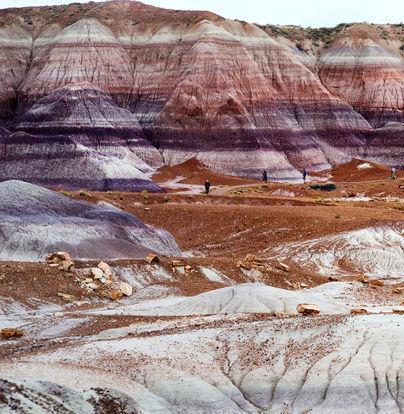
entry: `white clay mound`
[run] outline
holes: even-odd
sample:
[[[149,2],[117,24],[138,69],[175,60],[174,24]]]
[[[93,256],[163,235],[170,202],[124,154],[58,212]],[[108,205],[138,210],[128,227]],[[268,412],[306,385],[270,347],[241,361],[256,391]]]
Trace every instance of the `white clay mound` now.
[[[346,287],[346,283],[328,283],[328,290],[321,286],[312,289],[296,291],[281,289],[257,283],[245,284],[228,287],[203,293],[162,309],[157,309],[156,312],[161,315],[200,315],[242,313],[261,313],[284,312],[291,314],[297,314],[296,308],[298,304],[314,304],[318,306],[321,313],[328,314],[334,314],[347,313],[349,309],[337,300],[333,299],[333,290],[335,295]]]
[[[400,223],[367,228],[338,234],[298,243],[291,243],[276,250],[280,257],[288,257],[303,266],[315,266],[322,275],[336,275],[343,274],[347,271],[363,273],[372,277],[387,277],[404,278],[404,226]]]

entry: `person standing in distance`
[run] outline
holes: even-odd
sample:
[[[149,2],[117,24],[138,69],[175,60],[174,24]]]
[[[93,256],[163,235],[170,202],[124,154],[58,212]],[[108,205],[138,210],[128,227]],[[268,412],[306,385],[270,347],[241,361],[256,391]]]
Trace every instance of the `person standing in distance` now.
[[[307,172],[306,168],[304,168],[303,173],[302,172],[304,182],[306,182]]]
[[[211,185],[209,180],[206,180],[204,185],[205,189],[205,194],[209,194],[210,188]]]
[[[394,180],[396,179],[396,169],[397,168],[393,167],[391,169],[391,179]]]
[[[263,184],[266,185],[268,181],[268,177],[267,172],[265,169],[262,174],[262,176]]]

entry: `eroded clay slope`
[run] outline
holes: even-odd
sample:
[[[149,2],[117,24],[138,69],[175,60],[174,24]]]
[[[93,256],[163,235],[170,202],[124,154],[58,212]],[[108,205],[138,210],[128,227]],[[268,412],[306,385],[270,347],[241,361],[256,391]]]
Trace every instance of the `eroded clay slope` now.
[[[144,326],[138,324],[128,328],[103,332],[96,336],[67,344],[68,352],[63,348],[30,355],[14,364],[3,362],[0,369],[1,389],[5,397],[0,403],[4,410],[14,409],[18,413],[41,409],[84,413],[94,409],[99,413],[111,407],[124,412],[167,413],[184,413],[275,414],[308,412],[326,414],[351,412],[357,414],[366,413],[399,414],[403,412],[403,331],[400,327],[402,317],[398,315],[346,317],[340,316],[281,320],[252,318],[194,318],[187,321],[157,322]]]
[[[347,161],[353,156],[365,157],[392,164],[400,164],[402,159],[402,137],[396,129],[385,125],[392,121],[403,123],[403,59],[399,49],[399,35],[388,32],[389,42],[379,32],[367,26],[355,25],[344,29],[328,43],[309,51],[291,40],[248,23],[226,20],[208,12],[185,12],[155,8],[138,2],[114,1],[107,3],[24,9],[11,9],[0,12],[0,72],[4,78],[0,92],[0,103],[3,110],[2,125],[10,129],[27,129],[41,136],[40,117],[33,117],[32,111],[43,105],[43,111],[51,110],[55,91],[68,85],[81,85],[86,90],[89,84],[103,91],[103,111],[113,127],[104,136],[111,146],[117,145],[122,107],[133,114],[133,127],[142,144],[130,147],[130,151],[153,168],[162,163],[173,164],[195,156],[215,171],[255,177],[264,168],[270,171],[270,178],[297,179],[303,166],[315,170],[327,168],[332,164]],[[88,106],[90,119],[88,135],[100,135],[98,109]],[[82,117],[73,110],[68,125],[82,125]],[[136,157],[128,162],[134,168],[140,168]],[[47,134],[56,135],[57,131],[50,129]]]
[[[72,200],[68,197],[34,185],[19,181],[7,181],[0,184],[0,260],[36,261],[42,259],[49,253],[62,250],[68,251],[73,257],[86,259],[106,257],[112,258],[125,257],[143,257],[149,250],[169,255],[178,254],[179,250],[172,236],[164,230],[160,230],[146,225],[134,216],[108,205],[96,205]]]

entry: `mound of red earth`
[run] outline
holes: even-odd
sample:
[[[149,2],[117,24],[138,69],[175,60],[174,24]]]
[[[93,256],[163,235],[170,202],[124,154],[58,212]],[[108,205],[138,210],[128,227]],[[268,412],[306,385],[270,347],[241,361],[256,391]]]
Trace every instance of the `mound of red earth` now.
[[[190,184],[203,184],[205,180],[209,180],[214,185],[225,185],[254,184],[256,181],[233,176],[230,176],[213,172],[205,165],[194,157],[182,163],[171,166],[164,166],[158,169],[152,179],[161,184],[167,181],[178,180],[179,183]]]
[[[247,177],[260,177],[262,170],[268,170],[269,179],[300,180],[303,167],[318,172],[356,156],[391,165],[403,164],[402,128],[404,117],[404,63],[400,48],[403,33],[399,26],[345,25],[326,39],[319,33],[316,39],[308,32],[297,42],[286,28],[273,31],[243,22],[227,20],[211,13],[160,9],[134,1],[125,0],[38,8],[0,10],[0,125],[11,132],[7,147],[2,147],[1,160],[7,167],[3,179],[16,177],[38,183],[37,170],[43,166],[43,159],[53,160],[47,168],[43,184],[49,185],[68,176],[67,183],[72,187],[85,184],[90,188],[132,190],[140,183],[154,188],[143,174],[164,164],[172,165],[194,157],[216,172]],[[84,166],[82,177],[69,173],[77,166]]]
[[[352,182],[386,180],[391,176],[391,169],[386,166],[372,162],[356,159],[351,160],[353,161],[335,166],[330,172],[334,181],[345,182]],[[397,179],[400,175],[400,171],[397,171]]]

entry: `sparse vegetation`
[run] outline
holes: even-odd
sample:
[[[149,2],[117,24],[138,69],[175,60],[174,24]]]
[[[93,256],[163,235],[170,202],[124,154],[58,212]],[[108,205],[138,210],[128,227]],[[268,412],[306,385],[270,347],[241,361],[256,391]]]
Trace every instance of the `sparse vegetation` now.
[[[310,185],[309,188],[313,190],[327,191],[332,191],[336,190],[336,188],[335,184],[325,184],[323,185],[317,184],[315,185]]]
[[[336,37],[347,28],[353,24],[341,23],[335,27],[329,28],[326,27],[316,28],[309,27],[305,28],[297,26],[285,26],[267,25],[261,26],[265,31],[275,36],[282,36],[296,42],[296,48],[300,44],[301,46],[301,41],[308,38],[312,40],[314,46],[318,47],[321,43],[328,44],[335,40]]]
[[[80,189],[79,194],[80,196],[84,196],[91,197],[91,193],[90,195],[86,190],[82,189]]]

